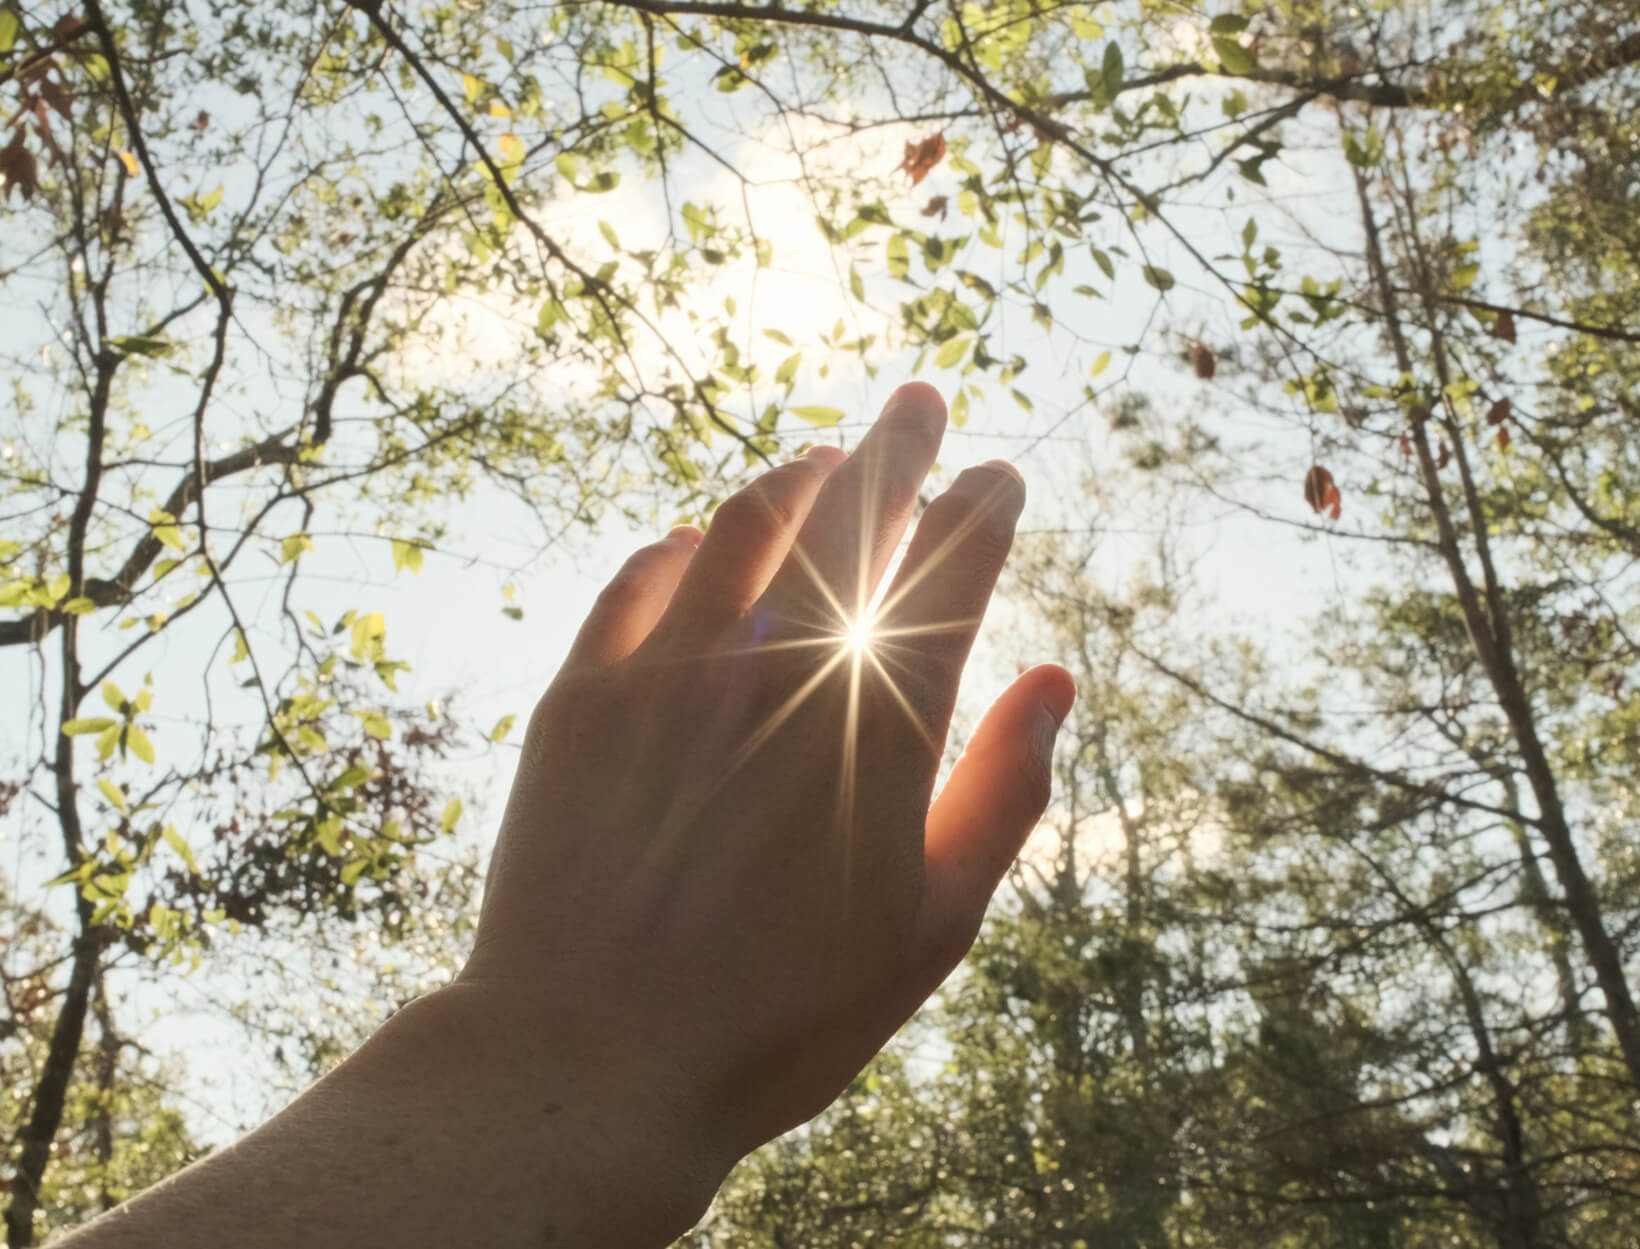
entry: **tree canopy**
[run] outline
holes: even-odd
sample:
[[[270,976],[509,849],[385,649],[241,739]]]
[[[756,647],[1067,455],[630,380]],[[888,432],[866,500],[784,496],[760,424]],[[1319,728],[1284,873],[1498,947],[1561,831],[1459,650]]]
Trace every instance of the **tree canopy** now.
[[[1084,687],[1054,807],[964,972],[832,1112],[745,1164],[695,1238],[703,1244],[1630,1245],[1638,1234],[1640,711],[1637,707],[1640,305],[1640,5],[1577,0],[1046,3],[1041,0],[668,0],[7,3],[0,6],[0,172],[11,418],[0,438],[0,658],[11,689],[0,814],[16,852],[2,879],[7,1243],[23,1246],[157,1179],[201,1149],[181,1075],[142,1043],[151,1003],[191,972],[256,963],[302,980],[231,1008],[300,1078],[457,959],[478,880],[462,797],[475,751],[504,748],[517,710],[481,723],[405,660],[417,621],[381,610],[381,580],[483,573],[499,612],[523,616],[509,588],[566,536],[709,513],[742,474],[841,431],[863,380],[919,372],[947,392],[954,425],[1042,468],[1035,532],[1018,552],[1010,612]]]

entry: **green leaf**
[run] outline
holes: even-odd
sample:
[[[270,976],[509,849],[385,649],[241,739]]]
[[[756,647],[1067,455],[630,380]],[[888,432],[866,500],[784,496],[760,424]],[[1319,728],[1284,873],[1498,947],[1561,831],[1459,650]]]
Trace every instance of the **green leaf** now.
[[[117,336],[108,340],[110,346],[123,355],[139,355],[151,358],[161,357],[170,353],[176,345],[163,337],[151,336]]]
[[[1165,292],[1171,289],[1175,284],[1175,279],[1167,270],[1151,266],[1144,266],[1143,275],[1146,282],[1159,291]]]
[[[908,274],[910,265],[908,247],[904,235],[896,233],[888,238],[886,245],[886,256],[888,269],[891,277],[902,278]]]
[[[128,813],[127,803],[124,795],[121,790],[106,777],[99,777],[97,783],[100,791],[104,797],[114,808],[122,813]]]
[[[1123,54],[1119,44],[1113,41],[1107,44],[1103,55],[1102,66],[1102,75],[1104,91],[1109,98],[1114,99],[1122,90],[1125,79],[1125,67]]]
[[[1098,247],[1091,247],[1091,254],[1097,265],[1108,279],[1114,279],[1115,275],[1114,265],[1108,253]]]
[[[423,548],[415,543],[399,539],[392,539],[392,549],[395,571],[407,569],[413,573],[419,573],[423,566]]]
[[[951,368],[960,363],[967,353],[972,340],[965,336],[958,336],[943,344],[935,358],[936,368]]]
[[[798,372],[802,358],[802,353],[798,352],[790,355],[782,361],[776,370],[774,380],[779,384],[788,384],[794,380]]]
[[[130,751],[145,763],[151,764],[155,763],[156,755],[152,742],[143,730],[133,723],[125,727],[125,742]]]
[[[310,536],[305,531],[287,536],[281,543],[281,553],[280,564],[287,564],[298,558],[301,554],[314,549],[314,544]]]
[[[614,228],[608,221],[600,220],[598,226],[601,234],[605,240],[612,248],[619,250],[620,246],[618,234]]]
[[[446,806],[441,817],[440,824],[441,830],[446,833],[452,832],[458,823],[463,810],[463,802],[458,798],[452,798]]]
[[[101,686],[101,691],[104,702],[112,710],[123,715],[128,701],[118,686],[112,680],[105,680]]]
[[[184,861],[193,875],[197,876],[201,875],[199,867],[189,844],[173,825],[166,825],[162,831],[162,836],[167,845]]]
[[[352,859],[341,868],[340,879],[343,884],[350,886],[355,884],[369,865],[368,860],[362,859]]]
[[[94,718],[90,719],[73,719],[66,722],[62,725],[62,733],[67,736],[78,736],[101,732],[111,727],[117,727],[118,722],[108,718]]]
[[[19,27],[18,18],[10,9],[0,10],[0,54],[8,53],[12,50]]]
[[[1222,35],[1235,35],[1246,29],[1249,24],[1249,19],[1243,15],[1231,13],[1216,15],[1210,22],[1210,33]]]
[[[1256,62],[1251,52],[1233,38],[1222,35],[1215,35],[1211,41],[1225,71],[1234,75],[1243,75],[1252,73],[1256,68]]]
[[[516,720],[516,715],[509,714],[500,718],[489,734],[489,740],[493,742],[501,742],[508,736]]]
[[[965,387],[958,390],[952,402],[950,409],[950,415],[951,423],[957,428],[962,428],[966,425],[970,411],[970,401],[968,391]]]
[[[792,414],[809,423],[821,427],[831,427],[841,422],[845,414],[842,410],[826,406],[806,405],[789,408]]]
[[[1108,367],[1112,358],[1112,351],[1106,350],[1096,359],[1092,366],[1090,376],[1097,379]]]
[[[376,710],[354,710],[351,714],[358,718],[366,734],[381,741],[392,737],[392,725],[386,716]]]

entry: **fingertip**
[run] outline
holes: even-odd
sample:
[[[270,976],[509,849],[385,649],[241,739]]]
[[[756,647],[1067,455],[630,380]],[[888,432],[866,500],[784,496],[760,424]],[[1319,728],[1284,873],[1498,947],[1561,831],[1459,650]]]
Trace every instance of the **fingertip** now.
[[[918,421],[934,434],[943,434],[947,419],[946,403],[938,389],[926,382],[912,381],[901,385],[891,394],[882,411],[881,419],[908,419]]]
[[[817,462],[827,467],[835,467],[847,459],[847,452],[839,447],[828,444],[816,444],[808,449],[803,457],[808,460]]]
[[[692,524],[682,524],[672,528],[666,536],[666,540],[677,542],[694,547],[698,547],[705,537],[702,530]]]
[[[1021,471],[1009,461],[1001,459],[994,459],[985,462],[985,466],[1009,474],[1022,485],[1026,483]]]
[[[1031,683],[1038,698],[1057,724],[1062,724],[1069,714],[1075,702],[1077,691],[1075,680],[1067,670],[1057,664],[1041,664],[1027,671],[1022,679]]]

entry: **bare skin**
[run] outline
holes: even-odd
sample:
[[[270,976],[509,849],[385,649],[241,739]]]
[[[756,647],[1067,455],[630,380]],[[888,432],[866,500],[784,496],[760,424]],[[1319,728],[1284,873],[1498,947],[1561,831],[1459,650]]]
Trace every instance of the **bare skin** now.
[[[664,1246],[698,1219],[735,1160],[822,1110],[960,961],[976,934],[991,895],[1048,801],[1052,739],[1075,697],[1070,675],[1051,665],[1028,670],[993,704],[939,796],[932,793],[962,669],[1011,542],[1025,487],[1006,464],[969,470],[927,508],[885,598],[870,655],[844,645],[849,620],[882,578],[938,449],[946,412],[937,391],[916,382],[900,388],[853,455],[823,448],[768,473],[722,506],[705,536],[685,527],[633,555],[593,608],[564,667],[535,709],[494,856],[474,953],[453,984],[408,1006],[346,1062],[258,1131],[58,1243],[78,1249],[136,1246]]]

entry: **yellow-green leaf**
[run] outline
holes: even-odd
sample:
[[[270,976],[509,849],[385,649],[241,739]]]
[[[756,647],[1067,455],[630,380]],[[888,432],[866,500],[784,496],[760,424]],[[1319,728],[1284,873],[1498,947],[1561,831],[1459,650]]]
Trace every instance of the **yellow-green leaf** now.
[[[62,727],[63,734],[69,736],[77,736],[100,732],[112,727],[117,727],[117,721],[107,718],[93,718],[89,719],[73,719],[64,723]]]
[[[107,706],[116,712],[123,714],[127,703],[126,697],[117,685],[112,680],[105,680],[101,686],[102,696]]]
[[[126,814],[128,810],[125,797],[121,790],[106,777],[99,777],[97,783],[100,791],[108,802],[117,810]]]
[[[143,730],[135,724],[128,724],[125,730],[125,742],[130,751],[145,763],[151,764],[155,763],[156,755],[152,742]]]
[[[516,720],[516,715],[508,714],[499,719],[489,735],[489,740],[496,742],[503,741],[508,735]]]
[[[117,155],[126,172],[133,178],[140,177],[141,169],[137,160],[133,154],[126,150],[118,150]]]
[[[1102,374],[1108,367],[1112,358],[1112,352],[1106,349],[1094,362],[1091,369],[1090,376],[1096,378]]]
[[[392,539],[392,549],[395,571],[409,570],[413,573],[419,573],[423,566],[423,548],[418,544],[398,539]]]
[[[382,740],[392,737],[392,725],[385,715],[377,711],[371,710],[364,711],[355,711],[351,713],[359,719],[364,730],[371,737]]]
[[[452,798],[446,806],[441,817],[440,824],[442,831],[446,833],[452,832],[458,823],[463,810],[463,802],[458,798]]]
[[[196,876],[200,875],[200,870],[189,843],[183,838],[174,825],[166,825],[162,832],[162,836],[166,843],[186,864],[192,874]]]
[[[966,356],[971,340],[965,336],[958,336],[948,341],[942,345],[936,356],[935,361],[936,366],[940,368],[951,368],[958,364]]]
[[[821,427],[829,427],[837,425],[844,418],[845,412],[832,407],[816,405],[801,405],[790,408],[792,414],[809,423]]]

